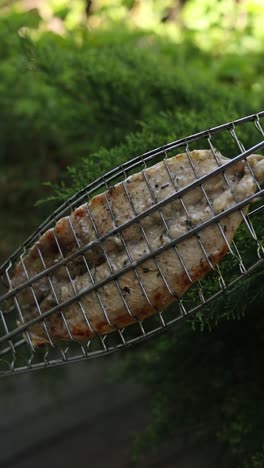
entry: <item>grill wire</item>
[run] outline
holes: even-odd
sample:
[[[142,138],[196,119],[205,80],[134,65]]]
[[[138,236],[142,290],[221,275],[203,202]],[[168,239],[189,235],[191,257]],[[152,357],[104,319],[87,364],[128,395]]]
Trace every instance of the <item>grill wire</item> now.
[[[234,204],[218,214],[213,213],[211,218],[195,226],[190,225],[189,231],[176,238],[170,237],[167,243],[156,249],[152,249],[141,220],[153,213],[159,213],[165,230],[168,231],[165,217],[161,209],[174,200],[179,200],[188,221],[188,210],[182,197],[192,189],[199,187],[210,207],[210,202],[204,183],[218,174],[222,174],[228,186],[229,182],[225,175],[226,169],[264,148],[264,132],[263,127],[264,111],[209,129],[165,145],[133,159],[117,167],[93,182],[72,197],[53,213],[32,235],[0,268],[0,376],[59,365],[105,355],[119,349],[133,345],[159,333],[191,314],[196,313],[233,288],[243,284],[244,279],[263,266],[264,253],[263,242],[263,233],[259,232],[260,220],[264,210],[263,191],[256,180],[252,170],[246,162],[258,189],[253,195]],[[192,236],[196,237],[208,263],[213,268],[203,279],[193,283],[187,292],[164,311],[160,311],[144,320],[135,319],[133,324],[123,329],[118,329],[112,324],[100,294],[100,289],[113,281],[128,314],[132,315],[119,283],[120,276],[127,272],[133,272],[146,302],[152,305],[138,267],[148,260],[154,261],[158,272],[171,295],[175,295],[158,261],[158,255],[170,248],[174,249],[179,258],[186,276],[192,281],[187,268],[177,249],[178,244]],[[134,214],[133,218],[119,225],[106,196],[106,203],[113,221],[113,229],[101,237],[87,205],[87,215],[92,223],[96,236],[88,245],[81,245],[72,225],[70,226],[76,242],[76,249],[65,257],[57,236],[55,238],[60,258],[48,267],[40,249],[36,250],[43,269],[34,276],[29,276],[24,259],[30,249],[48,229],[53,228],[58,220],[69,215],[82,204],[89,202],[93,196],[111,189],[116,184],[121,182]],[[170,157],[182,152],[186,153],[195,177],[194,182],[162,200],[157,201],[144,170],[163,160],[169,176],[173,182],[167,162]],[[70,326],[64,313],[65,307],[78,304],[89,331],[94,332],[80,300],[88,293],[94,293],[102,308],[106,322],[113,328],[113,332],[93,337],[84,341],[77,341],[72,338]],[[229,252],[219,265],[213,266],[199,236],[199,231],[211,225],[217,225]],[[141,170],[152,201],[151,206],[138,214],[129,194],[129,190],[126,181],[127,177]],[[226,238],[220,220],[235,211],[240,211],[243,221],[241,227],[251,253],[250,260],[236,236],[230,246]],[[200,148],[211,150],[219,167],[202,177],[198,177],[191,156],[191,150]],[[124,230],[133,225],[138,226],[148,247],[148,252],[134,261],[123,235]],[[116,270],[104,246],[107,239],[117,234],[129,260],[122,269]],[[110,274],[101,280],[94,280],[92,270],[87,263],[85,255],[97,247],[101,249]],[[56,288],[50,274],[63,265],[73,293],[68,299],[60,302],[56,295]],[[56,301],[49,309],[42,312],[33,285],[43,277],[48,279],[50,288]],[[83,290],[77,292],[71,276],[70,266],[73,260],[84,262],[91,284]],[[60,314],[70,339],[54,343],[49,333],[46,321],[53,314]],[[33,324],[42,323],[47,335],[48,344],[36,350],[28,330]],[[29,319],[25,315],[18,296],[27,289],[32,294],[38,314]],[[18,261],[22,265],[25,275],[25,281],[17,287],[12,287],[12,273]],[[221,153],[231,159],[226,164],[220,165],[217,155],[223,141],[230,143],[230,153]],[[249,149],[243,146],[243,128],[251,133],[253,143]],[[256,199],[257,195],[257,202],[250,206],[248,213],[244,213],[243,208]],[[228,269],[224,267],[228,261]]]

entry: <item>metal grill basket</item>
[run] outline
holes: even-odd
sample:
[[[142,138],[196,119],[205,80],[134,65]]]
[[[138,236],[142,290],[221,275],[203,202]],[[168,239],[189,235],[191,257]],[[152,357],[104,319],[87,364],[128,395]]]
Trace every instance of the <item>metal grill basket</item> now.
[[[259,269],[263,269],[264,250],[263,245],[263,219],[261,223],[264,207],[263,199],[264,189],[260,187],[246,159],[250,155],[259,151],[264,147],[264,132],[263,127],[264,111],[209,129],[165,145],[126,162],[96,180],[72,197],[52,214],[32,235],[0,268],[0,376],[58,365],[101,356],[137,343],[157,334],[203,308],[209,307],[212,302],[242,284],[246,277]],[[179,243],[195,235],[198,241],[211,270],[203,279],[194,282],[185,294],[164,311],[159,311],[144,320],[135,319],[133,324],[125,328],[119,329],[113,326],[113,333],[97,335],[83,341],[74,340],[64,312],[65,308],[78,304],[89,327],[89,317],[82,308],[82,299],[85,294],[94,292],[101,304],[106,321],[111,325],[111,320],[100,296],[101,288],[114,281],[117,293],[121,295],[127,314],[131,313],[119,284],[120,277],[127,272],[132,271],[141,287],[143,296],[148,299],[143,277],[139,274],[139,266],[149,259],[154,261],[158,271],[171,295],[173,295],[165,274],[159,266],[158,255],[172,247],[176,253]],[[53,228],[58,220],[69,215],[79,206],[90,201],[93,196],[108,190],[118,183],[123,183],[131,175],[152,166],[158,162],[163,162],[168,169],[166,162],[171,157],[183,152],[187,154],[195,179],[192,183],[182,188],[163,200],[157,201],[146,177],[145,181],[152,201],[151,206],[138,214],[132,204],[134,216],[123,224],[117,225],[112,211],[113,229],[103,236],[99,235],[94,224],[96,238],[86,245],[81,245],[76,236],[76,245],[74,251],[65,256],[57,238],[56,240],[61,257],[48,267],[39,249],[39,259],[42,263],[42,268],[34,277],[28,274],[24,260],[29,250],[47,230]],[[222,174],[228,186],[229,182],[225,175],[225,171],[241,160],[245,160],[257,187],[257,192],[238,202],[234,199],[234,203],[222,212],[216,214],[212,211],[211,218],[195,226],[190,223],[189,230],[181,236],[176,238],[170,237],[166,243],[157,249],[152,249],[142,225],[142,220],[155,212],[161,216],[166,231],[166,222],[161,209],[174,200],[179,200],[188,220],[188,208],[184,203],[184,195],[199,186],[211,210],[212,206],[205,188],[206,182],[218,174]],[[109,269],[109,275],[99,281],[93,280],[93,273],[86,262],[87,273],[91,279],[91,285],[84,290],[75,293],[63,301],[57,300],[48,310],[42,311],[34,290],[36,283],[43,277],[47,278],[56,299],[56,288],[51,278],[56,269],[63,266],[74,291],[74,283],[71,277],[69,263],[79,260],[85,262],[85,255],[100,246]],[[32,325],[42,323],[44,327],[47,319],[53,314],[58,314],[63,321],[70,338],[66,341],[54,342],[47,331],[48,343],[39,349],[34,347],[29,330]],[[219,265],[211,265],[210,258],[200,239],[199,232],[213,224],[217,226],[226,244],[228,252]],[[148,251],[136,261],[132,258],[123,235],[124,229],[137,224],[142,231],[148,246]],[[218,167],[202,177],[197,176],[190,152],[198,148],[211,150]],[[111,264],[111,259],[104,247],[104,241],[114,235],[119,237],[127,254],[127,261],[123,268],[116,271]],[[240,211],[243,221],[231,245],[227,240],[220,220],[235,211]],[[25,315],[20,303],[20,295],[25,289],[29,290],[33,297],[38,314],[29,318]],[[15,266],[19,262],[24,265],[25,280],[15,288],[12,284],[12,276]],[[222,153],[231,160],[223,165],[219,164],[218,154],[224,141],[229,150],[229,154]],[[244,147],[243,135],[245,130],[250,137],[250,147]],[[182,266],[189,279],[190,275],[184,261]],[[250,208],[246,215],[243,208],[250,204]]]

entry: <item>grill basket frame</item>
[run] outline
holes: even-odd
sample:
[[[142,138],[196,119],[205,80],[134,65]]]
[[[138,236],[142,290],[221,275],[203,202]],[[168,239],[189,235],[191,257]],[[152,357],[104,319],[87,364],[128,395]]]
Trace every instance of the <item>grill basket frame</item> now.
[[[264,248],[254,227],[255,219],[259,220],[264,210],[264,190],[257,183],[257,192],[218,214],[213,214],[211,218],[198,226],[193,227],[180,238],[173,239],[158,249],[152,251],[150,246],[148,254],[135,261],[129,256],[129,251],[122,237],[122,231],[133,224],[138,223],[147,216],[157,211],[161,214],[161,208],[171,201],[179,199],[188,219],[188,211],[182,199],[185,193],[199,186],[207,198],[203,183],[220,173],[224,176],[226,169],[264,148],[264,111],[263,111],[206,130],[172,142],[123,163],[89,184],[60,206],[19,248],[0,268],[0,377],[9,375],[103,356],[143,341],[158,334],[200,310],[237,286],[243,284],[244,279],[257,269],[263,268]],[[230,281],[225,278],[220,264],[213,268],[213,274],[218,277],[219,288],[208,297],[204,297],[204,286],[199,282],[195,284],[196,297],[192,304],[188,299],[188,308],[184,296],[173,306],[170,313],[160,311],[153,317],[135,321],[134,328],[118,329],[109,334],[98,336],[83,342],[73,341],[63,310],[68,305],[81,301],[82,296],[94,290],[98,296],[98,290],[111,281],[115,282],[121,296],[118,279],[124,272],[133,271],[137,278],[145,295],[144,284],[137,271],[137,267],[147,260],[154,259],[158,269],[157,255],[170,248],[177,248],[178,243],[192,236],[197,236],[200,230],[215,223],[219,226],[222,218],[239,210],[243,219],[243,225],[256,252],[255,260],[249,265],[245,265],[242,254],[235,242],[228,246],[229,254],[237,265],[237,276]],[[186,152],[196,180],[164,200],[158,202],[149,187],[153,202],[152,206],[139,214],[135,211],[135,216],[122,225],[114,227],[112,231],[104,236],[97,235],[96,239],[87,245],[80,245],[70,256],[64,257],[59,245],[61,260],[47,268],[39,250],[39,254],[44,270],[33,277],[29,277],[23,284],[16,287],[12,286],[12,270],[19,260],[23,264],[23,260],[29,249],[36,243],[43,233],[54,226],[58,220],[71,214],[75,208],[88,201],[100,191],[107,191],[112,185],[125,180],[132,173],[141,171],[163,160],[165,165],[168,158],[180,152]],[[112,235],[119,235],[127,252],[129,261],[127,266],[118,271],[111,270],[111,261],[104,249],[105,258],[109,266],[109,276],[98,282],[92,280],[92,284],[89,288],[74,295],[62,303],[58,301],[56,305],[42,313],[34,292],[34,283],[44,276],[50,278],[49,274],[64,264],[67,271],[67,264],[75,258],[82,257],[90,249],[102,244],[105,239]],[[49,336],[49,344],[40,350],[34,348],[28,329],[35,323],[44,322],[50,314],[60,313],[69,334],[69,342],[54,343]],[[219,167],[201,178],[197,176],[191,157],[191,147],[202,142],[206,149],[211,149]],[[17,297],[22,288],[31,288],[40,315],[29,320],[25,320]],[[213,140],[220,135],[226,135],[233,143],[230,161],[223,165],[219,165]],[[251,125],[256,135],[256,143],[249,148],[245,148],[239,134],[244,125]],[[257,198],[260,200],[257,207],[252,206],[247,214],[242,209]],[[14,311],[8,312],[7,304],[10,299],[14,302]],[[54,286],[49,278],[51,288],[57,296]],[[14,321],[14,316],[19,317],[20,325]],[[159,269],[165,284],[167,279]],[[106,311],[106,320],[110,322]],[[205,251],[208,263],[210,261]],[[72,281],[69,272],[69,281]]]

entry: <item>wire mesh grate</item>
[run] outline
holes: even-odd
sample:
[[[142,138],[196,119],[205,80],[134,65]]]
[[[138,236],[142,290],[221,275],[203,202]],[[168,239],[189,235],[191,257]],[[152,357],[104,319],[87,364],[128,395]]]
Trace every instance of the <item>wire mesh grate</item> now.
[[[201,132],[173,142],[124,163],[91,183],[56,210],[39,228],[0,268],[0,376],[58,365],[101,356],[134,344],[157,334],[203,308],[238,285],[243,284],[244,279],[258,269],[263,269],[264,239],[262,216],[264,207],[263,198],[264,167],[262,157],[255,155],[264,148],[263,111]],[[242,138],[246,128],[251,142],[246,146]],[[196,155],[205,154],[209,158],[199,163]],[[220,149],[228,146],[228,154]]]

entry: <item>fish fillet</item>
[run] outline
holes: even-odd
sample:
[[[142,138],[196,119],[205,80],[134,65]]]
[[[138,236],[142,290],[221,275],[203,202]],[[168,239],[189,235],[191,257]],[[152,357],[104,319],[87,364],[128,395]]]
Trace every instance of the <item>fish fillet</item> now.
[[[159,311],[184,294],[191,284],[202,277],[224,257],[242,219],[241,213],[237,211],[221,219],[220,224],[223,234],[215,222],[194,235],[139,265],[126,273],[121,273],[124,267],[161,247],[209,219],[253,194],[257,191],[256,179],[261,186],[264,182],[264,157],[252,154],[247,159],[236,163],[222,173],[209,179],[203,184],[207,197],[199,186],[185,193],[181,198],[170,202],[157,211],[150,214],[115,235],[111,235],[100,244],[54,270],[50,274],[32,283],[32,287],[26,287],[17,294],[17,299],[25,321],[35,317],[81,292],[114,273],[120,271],[118,278],[82,296],[74,304],[64,307],[61,311],[46,318],[44,326],[42,321],[31,326],[28,331],[34,346],[61,340],[83,340],[98,334],[104,334],[126,326]],[[189,156],[185,153],[174,156],[129,177],[75,210],[70,216],[60,219],[53,228],[44,233],[14,270],[11,284],[14,288],[40,272],[95,240],[99,236],[103,236],[118,226],[122,225],[158,202],[164,200],[179,190],[219,167],[211,150],[198,150],[190,152]],[[224,164],[230,160],[218,153],[218,163]]]

